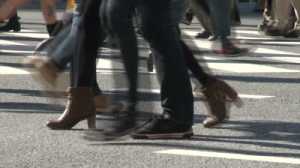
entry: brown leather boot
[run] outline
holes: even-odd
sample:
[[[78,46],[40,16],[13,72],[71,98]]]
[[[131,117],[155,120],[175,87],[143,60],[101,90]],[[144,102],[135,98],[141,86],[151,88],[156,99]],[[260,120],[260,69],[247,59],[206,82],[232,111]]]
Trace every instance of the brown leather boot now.
[[[228,106],[232,103],[236,103],[237,107],[238,106],[238,102],[241,103],[241,101],[238,96],[237,92],[229,85],[224,81],[216,78],[212,78],[204,88],[202,91],[207,100],[205,104],[209,110],[209,114],[208,116],[203,122],[204,127],[212,127],[222,122],[227,118],[229,117],[228,110]]]
[[[95,108],[94,95],[92,89],[88,87],[81,87],[77,88],[69,88],[69,94],[68,99],[69,99],[64,112],[63,113],[59,118],[54,120],[50,120],[47,124],[48,127],[52,129],[70,129],[74,126],[79,122],[85,119],[89,120],[88,121],[88,127],[91,128],[95,128]]]

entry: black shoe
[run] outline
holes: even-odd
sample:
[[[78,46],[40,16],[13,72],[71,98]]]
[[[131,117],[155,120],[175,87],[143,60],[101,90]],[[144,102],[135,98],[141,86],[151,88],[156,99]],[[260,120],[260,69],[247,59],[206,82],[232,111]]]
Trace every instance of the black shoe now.
[[[300,32],[298,30],[294,29],[293,30],[287,31],[284,35],[284,37],[289,38],[298,38],[300,34]]]
[[[0,32],[8,32],[12,30],[15,32],[19,32],[21,29],[21,25],[19,21],[19,17],[14,18],[16,17],[12,18],[14,19],[9,19],[9,21],[7,23],[0,27]]]
[[[134,107],[132,108],[127,106],[124,109],[116,111],[113,111],[114,115],[116,121],[115,122],[110,130],[105,130],[104,132],[104,136],[106,136],[105,140],[111,140],[119,138],[123,136],[128,135],[134,130],[136,129],[137,125],[137,115],[135,109],[134,111]]]
[[[209,36],[210,38],[210,34],[211,35],[208,31],[204,30],[200,32],[195,36],[195,38],[200,39],[207,39]]]
[[[143,127],[131,134],[132,138],[139,139],[180,139],[189,138],[194,135],[191,126],[180,124],[170,119],[166,119],[161,116],[159,117],[154,118],[144,125]]]

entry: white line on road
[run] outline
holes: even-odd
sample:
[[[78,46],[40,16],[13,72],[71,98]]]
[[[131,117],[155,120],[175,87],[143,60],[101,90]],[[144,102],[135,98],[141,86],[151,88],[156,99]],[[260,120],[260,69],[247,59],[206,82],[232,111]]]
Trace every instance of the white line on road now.
[[[16,36],[23,37],[33,38],[44,39],[49,38],[49,35],[45,33],[37,33],[31,32],[33,33],[29,32],[25,33],[21,32],[15,33],[10,32],[6,33],[1,33],[4,34],[12,36]]]
[[[300,56],[298,57],[285,57],[271,56],[262,56],[263,58],[277,61],[291,63],[300,63]]]
[[[240,99],[241,98],[250,99],[264,99],[273,98],[276,96],[263,95],[259,95],[243,94],[239,94]],[[142,88],[138,89],[139,92],[143,92],[150,93],[160,94],[160,90],[158,89],[151,89]],[[105,91],[126,91],[129,89],[127,88],[117,88],[115,89],[109,89]]]
[[[225,71],[237,73],[293,73],[300,72],[299,70],[292,70],[283,68],[279,68],[271,66],[254,64],[246,63],[211,63],[207,62],[206,64],[207,64],[209,68]]]
[[[0,66],[0,75],[27,75],[31,73],[27,71],[20,68],[16,68],[5,66]]]
[[[13,45],[24,46],[28,46],[26,44],[22,43],[15,42],[10,40],[11,41],[7,40],[0,40],[0,45],[5,46]]]
[[[206,65],[210,68],[218,70],[236,73],[291,73],[300,72],[299,70],[291,70],[283,68],[279,68],[271,66],[254,64],[246,63],[210,63],[209,60],[223,60],[210,57],[205,57],[203,58],[207,59]],[[120,62],[115,61],[107,59],[99,59],[99,61],[97,65],[97,68],[101,68],[101,72],[106,73],[115,68],[119,70],[123,70],[123,64]],[[147,72],[146,68],[139,67],[139,71],[142,72]]]
[[[233,30],[232,33],[245,34],[256,35],[260,35],[260,33],[256,30],[252,31],[254,30],[250,31],[252,30]]]
[[[291,52],[284,51],[280,50],[271,49],[258,47],[259,48],[256,48],[253,52],[257,54],[266,54],[273,55],[271,54],[278,55],[285,55],[296,56],[300,56],[300,54],[299,53]]]
[[[154,153],[161,154],[177,155],[186,156],[202,157],[221,158],[225,159],[242,160],[250,161],[269,162],[276,163],[295,164],[300,164],[300,159],[298,158],[285,157],[269,156],[244,154],[234,153],[233,153],[213,152],[209,151],[191,150],[173,149],[169,150],[163,150],[154,152]]]
[[[29,54],[29,55],[34,53],[34,51],[19,50],[4,50],[0,49],[0,54],[2,51],[2,53],[17,54]]]
[[[279,50],[274,49],[264,48],[259,47],[252,51],[251,52],[258,54],[268,54],[285,55],[300,56],[300,54],[295,52],[291,52]],[[192,42],[197,45],[197,47],[204,49],[212,49],[212,44],[213,42],[202,40],[200,40],[194,39],[193,35],[197,34],[196,33],[195,31],[187,30],[182,31],[187,35],[192,36]],[[262,39],[257,39],[260,40],[264,40]],[[236,37],[240,37],[240,38],[242,37],[238,36]]]

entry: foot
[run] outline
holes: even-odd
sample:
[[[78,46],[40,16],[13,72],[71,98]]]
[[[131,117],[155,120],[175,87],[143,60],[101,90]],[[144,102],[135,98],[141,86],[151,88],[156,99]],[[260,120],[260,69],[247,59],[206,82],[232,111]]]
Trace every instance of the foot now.
[[[27,57],[24,62],[24,64],[31,65],[38,71],[38,76],[34,76],[35,78],[36,79],[44,85],[50,84],[53,88],[54,87],[56,86],[57,78],[60,72],[60,69],[56,65],[50,58],[46,57],[30,56],[32,57]]]
[[[295,29],[288,31],[284,34],[284,37],[289,38],[298,38],[300,34],[300,31]]]
[[[69,92],[68,101],[65,110],[61,116],[59,118],[48,121],[47,126],[48,128],[56,130],[61,130],[70,129],[76,125],[79,122],[83,120],[87,119],[89,128],[94,129],[95,127],[95,105],[93,99],[94,95],[92,89],[87,87],[80,87],[76,88],[69,88],[68,94]]]
[[[213,116],[208,116],[203,122],[203,126],[207,128],[211,128],[223,122],[224,122],[224,120],[220,120],[220,119]]]
[[[220,50],[216,50],[214,51],[215,53],[227,56],[234,56],[246,53],[249,51],[247,48],[240,48],[236,46],[230,41],[225,41],[227,42],[222,42],[222,48]]]
[[[131,134],[132,137],[136,139],[180,139],[189,138],[194,135],[191,126],[180,124],[170,119],[161,116],[152,119],[141,128]]]
[[[106,136],[105,140],[111,140],[119,138],[130,134],[135,128],[136,130],[137,123],[136,118],[136,112],[133,107],[131,107],[127,105],[128,106],[121,108],[123,109],[115,108],[111,109],[117,111],[112,111],[113,114],[115,118],[116,122],[115,121],[111,128],[105,130],[104,132],[104,136]]]
[[[11,30],[15,32],[19,32],[21,29],[21,25],[19,21],[19,18],[15,18],[17,19],[11,19],[6,23],[2,26],[0,28],[0,32],[7,32],[11,31]]]
[[[205,30],[204,30],[200,32],[195,36],[195,38],[200,39],[205,39],[209,38],[211,34],[207,31]]]

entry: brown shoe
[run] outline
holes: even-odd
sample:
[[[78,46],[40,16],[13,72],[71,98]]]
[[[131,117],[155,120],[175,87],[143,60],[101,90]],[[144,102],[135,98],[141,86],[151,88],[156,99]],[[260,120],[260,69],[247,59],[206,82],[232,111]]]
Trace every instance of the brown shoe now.
[[[95,128],[95,108],[94,95],[92,89],[88,87],[81,87],[77,88],[69,88],[69,94],[68,99],[69,99],[64,112],[63,113],[59,118],[54,120],[50,120],[47,124],[47,126],[51,129],[70,129],[74,126],[79,122],[85,119],[89,120],[88,121],[88,127],[91,128]]]
[[[37,76],[33,75],[34,78],[44,85],[50,84],[53,87],[57,86],[56,85],[57,79],[60,72],[60,70],[59,69],[51,59],[47,57],[31,56],[32,57],[27,57],[24,62],[24,64],[33,65],[33,66],[38,72]]]
[[[212,127],[222,122],[229,117],[228,110],[228,105],[230,105],[230,103],[236,103],[237,106],[238,104],[237,102],[241,103],[241,101],[238,96],[237,92],[229,85],[224,81],[216,78],[211,78],[207,85],[202,91],[207,100],[205,104],[209,110],[209,114],[208,116],[203,122],[204,127]]]

